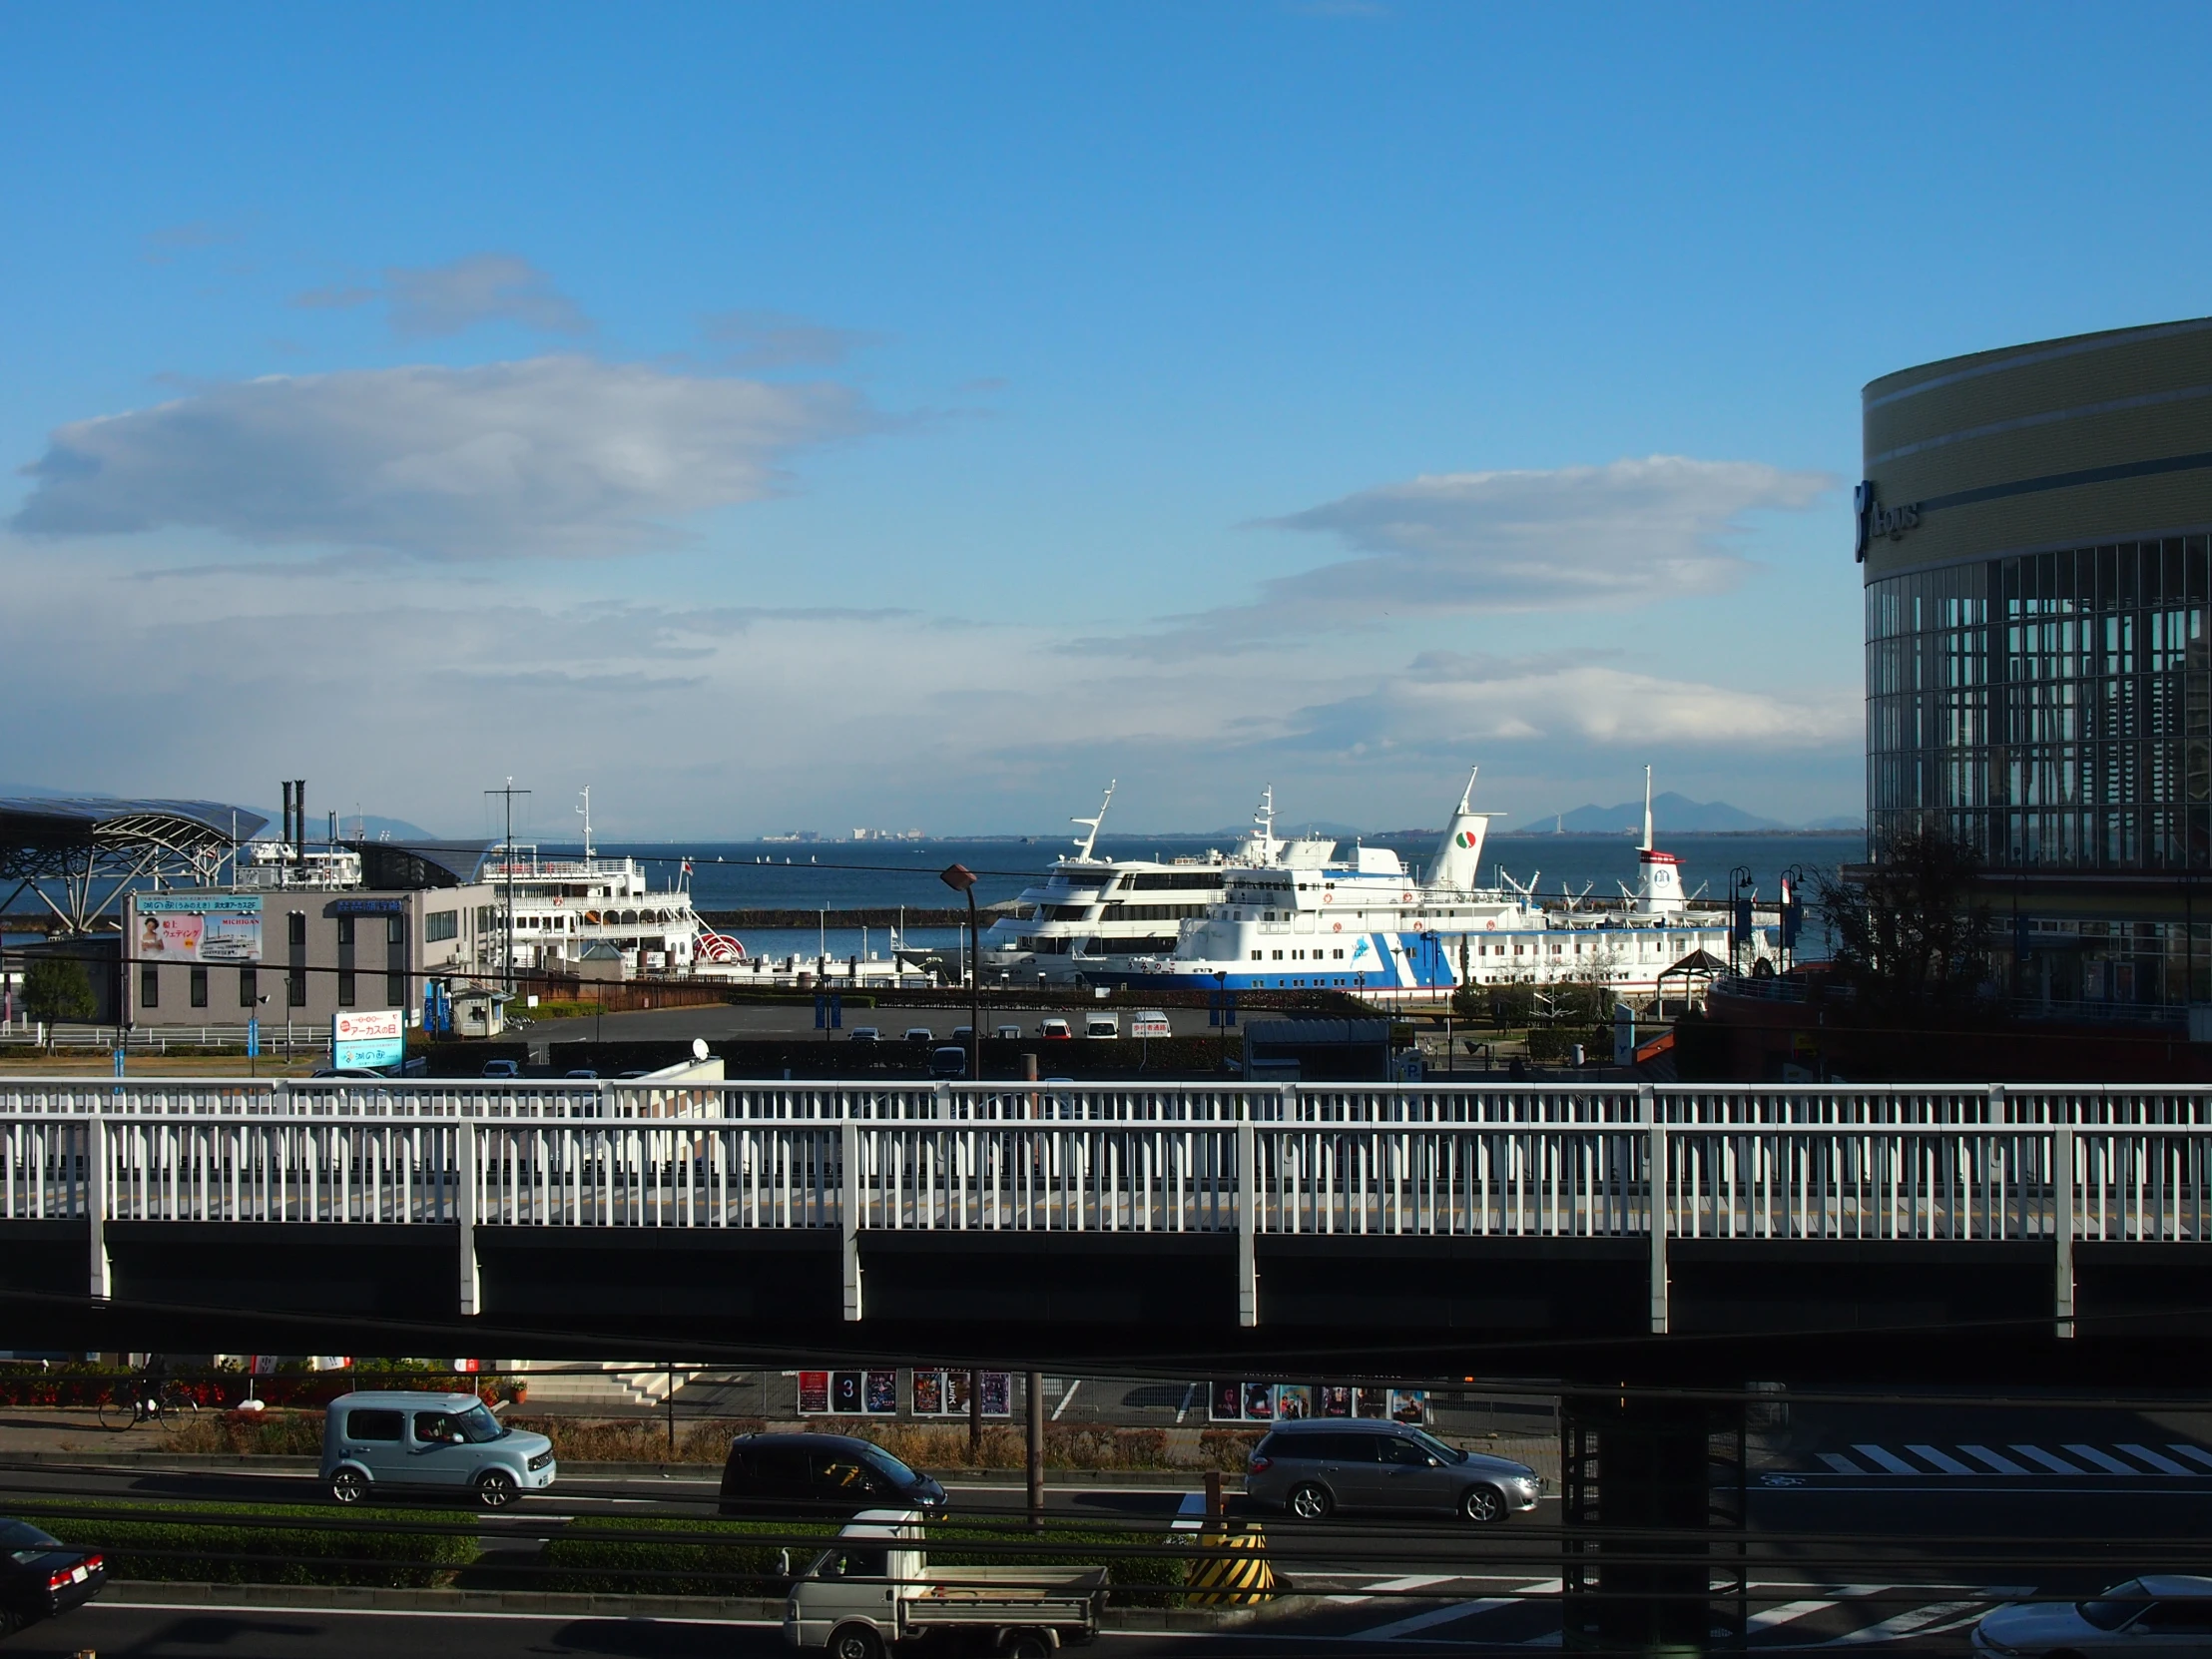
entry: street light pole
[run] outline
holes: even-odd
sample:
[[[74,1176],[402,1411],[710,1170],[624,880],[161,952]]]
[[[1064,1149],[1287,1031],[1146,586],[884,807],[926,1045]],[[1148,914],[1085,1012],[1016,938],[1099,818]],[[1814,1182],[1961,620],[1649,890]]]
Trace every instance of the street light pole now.
[[[505,908],[503,985],[510,1002],[515,991],[514,954],[515,911],[514,906],[514,851],[512,839],[512,802],[516,795],[528,796],[532,791],[515,789],[509,776],[503,789],[483,791],[488,796],[496,795],[503,798],[505,805],[505,837],[503,845],[506,897]]]
[[[975,875],[963,865],[956,863],[940,873],[940,880],[949,887],[965,894],[968,913],[968,975],[971,994],[971,1011],[969,1073],[971,1078],[980,1078],[980,991],[978,919],[974,893]]]

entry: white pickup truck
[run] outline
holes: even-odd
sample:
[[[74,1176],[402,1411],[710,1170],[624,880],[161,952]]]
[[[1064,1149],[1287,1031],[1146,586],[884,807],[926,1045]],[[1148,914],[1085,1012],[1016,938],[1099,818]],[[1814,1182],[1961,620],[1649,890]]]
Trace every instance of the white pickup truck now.
[[[921,1518],[915,1511],[871,1510],[857,1515],[791,1586],[783,1628],[788,1645],[805,1650],[828,1649],[833,1659],[878,1659],[895,1646],[926,1641],[937,1651],[974,1651],[1028,1659],[1046,1659],[1058,1649],[1095,1638],[1106,1569],[1004,1565],[931,1568],[924,1551]]]

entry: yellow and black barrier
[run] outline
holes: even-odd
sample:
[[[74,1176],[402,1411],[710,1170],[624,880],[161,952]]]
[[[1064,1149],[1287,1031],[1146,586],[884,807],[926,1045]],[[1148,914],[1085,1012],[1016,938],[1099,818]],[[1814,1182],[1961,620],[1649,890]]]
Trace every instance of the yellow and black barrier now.
[[[1214,1523],[1201,1533],[1197,1543],[1201,1552],[1188,1563],[1187,1580],[1192,1604],[1200,1606],[1226,1606],[1250,1604],[1267,1600],[1276,1593],[1276,1579],[1268,1556],[1265,1533],[1260,1527]]]

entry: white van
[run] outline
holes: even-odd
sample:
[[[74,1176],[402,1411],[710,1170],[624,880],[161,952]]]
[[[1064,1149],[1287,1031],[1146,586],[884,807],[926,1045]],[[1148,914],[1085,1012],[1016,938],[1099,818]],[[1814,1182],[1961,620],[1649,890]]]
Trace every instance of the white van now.
[[[1121,1038],[1119,1015],[1094,1013],[1085,1017],[1083,1034],[1088,1040],[1115,1040]]]

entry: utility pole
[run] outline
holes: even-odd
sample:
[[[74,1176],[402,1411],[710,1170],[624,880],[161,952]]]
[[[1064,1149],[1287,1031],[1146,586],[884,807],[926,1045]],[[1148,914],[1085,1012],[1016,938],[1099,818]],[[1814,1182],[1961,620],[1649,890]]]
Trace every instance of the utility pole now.
[[[503,986],[511,1000],[515,988],[514,965],[514,941],[515,921],[514,898],[514,851],[512,837],[512,801],[517,796],[528,796],[532,791],[515,789],[510,776],[502,790],[484,790],[486,796],[502,796],[505,807],[505,834],[503,844],[503,859],[506,892],[504,938],[504,961]]]

